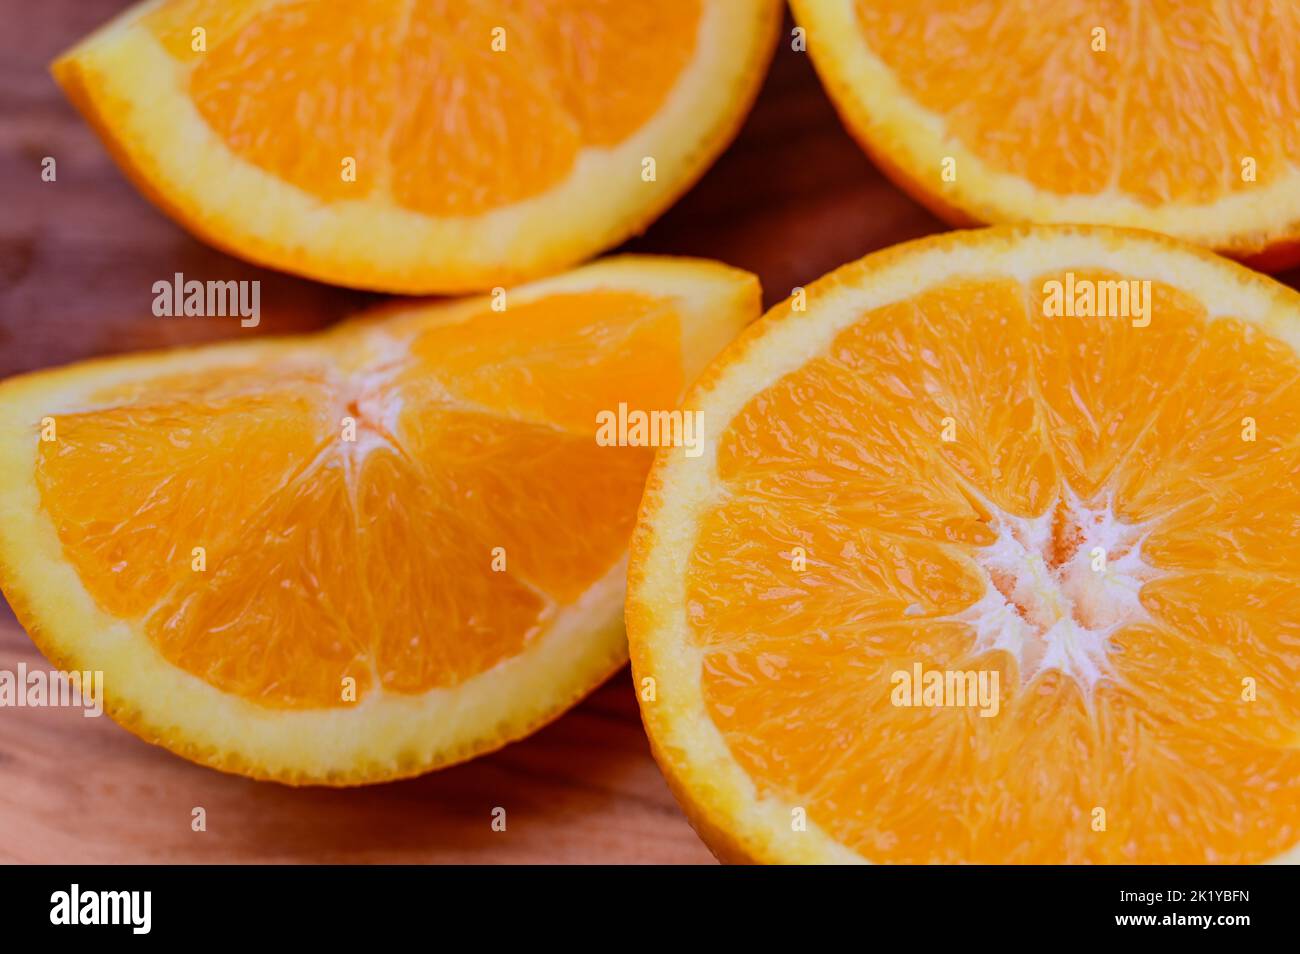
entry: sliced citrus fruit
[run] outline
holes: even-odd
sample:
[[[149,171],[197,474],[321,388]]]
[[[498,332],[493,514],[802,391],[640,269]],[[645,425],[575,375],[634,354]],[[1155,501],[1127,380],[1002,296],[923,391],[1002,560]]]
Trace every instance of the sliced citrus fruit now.
[[[625,256],[487,298],[392,307],[316,336],[227,345],[81,364],[13,379],[0,387],[0,584],[21,622],[53,663],[67,670],[102,670],[108,711],[132,731],[191,759],[230,771],[296,783],[352,784],[415,774],[498,747],[561,713],[627,659],[622,624],[626,547],[652,450],[598,440],[597,417],[619,408],[671,412],[687,381],[758,312],[758,283],[750,274],[702,261]]]
[[[686,0],[649,4],[604,0],[536,0],[319,2],[314,0],[170,0],[139,4],[56,60],[54,75],[143,193],[194,234],[236,256],[336,284],[399,292],[455,292],[505,286],[577,263],[645,228],[698,178],[737,131],[760,85],[780,21],[779,0]]]
[[[1295,4],[1261,4],[1243,0],[1198,5],[1168,0],[1134,3],[1045,0],[974,4],[959,0],[791,0],[816,67],[848,128],[890,176],[920,201],[951,222],[1088,222],[1153,229],[1208,246],[1273,271],[1300,261],[1300,137],[1300,10]]]
[[[889,249],[837,270],[751,327],[703,374],[682,405],[709,425],[698,457],[662,449],[652,469],[632,545],[627,623],[644,720],[662,768],[702,834],[721,857],[773,861],[984,862],[1246,862],[1300,855],[1300,294],[1225,259],[1153,234],[1104,227],[1025,226],[953,233]]]

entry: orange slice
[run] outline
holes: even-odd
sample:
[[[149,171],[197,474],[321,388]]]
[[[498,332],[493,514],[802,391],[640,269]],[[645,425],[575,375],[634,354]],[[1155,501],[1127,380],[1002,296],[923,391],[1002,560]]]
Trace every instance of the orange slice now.
[[[194,234],[236,256],[331,283],[398,292],[455,292],[505,286],[577,263],[645,228],[697,179],[737,131],[761,83],[780,22],[779,0],[685,0],[648,4],[606,0],[367,0],[363,3],[308,0],[169,0],[138,4],[55,61],[54,76],[143,193]]]
[[[216,768],[295,783],[353,784],[416,774],[501,746],[559,715],[627,659],[621,620],[627,543],[652,451],[647,447],[599,440],[598,417],[624,404],[647,413],[673,409],[687,381],[758,312],[758,286],[752,275],[704,261],[628,257],[609,260],[488,299],[398,306],[319,335],[93,362],[14,379],[0,386],[0,585],[24,626],[50,659],[65,670],[101,670],[109,712],[139,736]]]
[[[889,175],[921,202],[955,225],[977,222],[1090,222],[1157,230],[1211,247],[1271,271],[1300,262],[1300,164],[1300,6],[1235,0],[1203,5],[1166,0],[1132,3],[1053,0],[971,4],[965,0],[791,0],[818,71],[849,129]]]
[[[1235,863],[1300,857],[1300,294],[1224,259],[1152,234],[1099,227],[1040,226],[953,233],[885,250],[830,274],[766,315],[710,366],[682,404],[709,424],[698,457],[662,449],[647,484],[629,572],[628,630],[643,716],[659,762],[707,842],[724,858],[770,861]]]

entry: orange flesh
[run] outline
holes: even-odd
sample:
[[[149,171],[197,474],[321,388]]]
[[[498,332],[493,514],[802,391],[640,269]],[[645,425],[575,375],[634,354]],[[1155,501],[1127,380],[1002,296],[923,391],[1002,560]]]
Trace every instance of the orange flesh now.
[[[658,112],[693,54],[701,12],[699,0],[675,0],[670,4],[627,3],[622,0],[508,0],[469,4],[456,0],[372,0],[338,5],[322,16],[319,3],[302,0],[174,0],[148,15],[146,22],[172,56],[187,67],[190,96],[207,123],[238,156],[326,201],[359,198],[383,190],[401,207],[432,215],[475,215],[540,194],[568,177],[582,148],[614,146],[628,138]],[[345,181],[341,170],[345,156],[356,160],[356,181]],[[195,27],[205,29],[205,52],[193,51]]]
[[[1290,158],[1300,152],[1300,70],[1300,6],[1239,0],[1197,5],[1175,0],[1102,0],[856,0],[857,21],[867,41],[917,102],[945,118],[950,134],[990,164],[1052,192],[1094,194],[1113,188],[1151,207],[1170,201],[1203,202],[1277,180],[1289,170]],[[1257,182],[1243,182],[1241,162],[1246,156],[1256,160]],[[1095,28],[1105,29],[1106,51],[1093,51]]]
[[[595,409],[627,404],[646,409],[675,406],[682,387],[680,318],[668,302],[636,293],[598,291],[517,304],[505,315],[486,310],[458,323],[417,326],[398,359],[348,375],[342,361],[363,350],[362,329],[335,339],[333,355],[161,378],[99,394],[94,407],[56,414],[58,440],[40,444],[36,476],[42,504],[86,589],[106,613],[139,624],[167,660],[223,691],[276,708],[343,706],[343,679],[355,679],[358,700],[377,687],[404,694],[455,685],[526,649],[558,613],[611,570],[623,555],[652,453],[648,448],[599,446],[594,440]],[[356,419],[356,442],[343,440],[342,417]],[[205,548],[206,570],[193,569],[193,548]],[[504,548],[505,571],[493,570],[494,548]],[[553,341],[553,350],[530,356],[534,341]],[[561,401],[553,394],[562,379],[569,390]]]
[[[726,492],[702,519],[687,569],[687,612],[693,640],[704,650],[703,691],[710,716],[759,792],[801,807],[836,840],[872,860],[902,862],[1250,862],[1274,856],[1300,840],[1300,423],[1300,362],[1290,347],[1233,318],[1213,320],[1187,295],[1153,281],[1152,322],[1140,329],[1124,318],[1042,318],[1040,290],[1050,274],[1023,286],[1008,277],[956,280],[867,314],[840,333],[826,352],[753,397],[719,438],[718,470]],[[976,707],[896,706],[892,674],[922,669],[998,671],[1001,711],[986,719]],[[1056,613],[1100,636],[1101,672],[1093,679],[1081,663],[1052,663]],[[1060,610],[999,559],[1027,542],[1066,601]],[[1135,581],[1131,602],[1099,589],[1088,566],[1092,536],[1111,532],[1110,571]],[[971,614],[999,605],[1030,634],[1021,648],[991,648]],[[1245,416],[1256,420],[1257,440],[1242,440]],[[955,441],[942,440],[943,418],[953,418]],[[1255,681],[1255,701],[1242,698],[1246,678]],[[1024,527],[1044,528],[1036,543]]]

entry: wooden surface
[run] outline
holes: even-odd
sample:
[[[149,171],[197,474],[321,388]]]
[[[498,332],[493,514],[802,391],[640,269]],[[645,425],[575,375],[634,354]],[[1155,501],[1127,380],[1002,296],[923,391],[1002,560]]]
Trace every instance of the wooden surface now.
[[[354,790],[292,789],[218,774],[145,744],[106,718],[88,720],[72,709],[0,709],[0,861],[41,862],[709,862],[711,857],[681,816],[649,754],[626,669],[557,723],[497,754],[415,780]],[[259,269],[204,247],[138,196],[55,88],[44,67],[54,55],[125,5],[111,0],[0,0],[0,234],[0,376],[97,355],[251,334],[281,334],[325,325],[371,298]],[[736,141],[698,186],[628,249],[708,256],[758,273],[769,305],[832,268],[880,247],[941,229],[941,224],[883,180],[842,130],[806,59],[783,41],[756,108]],[[151,283],[178,270],[196,279],[262,279],[262,325],[242,332],[227,322],[159,321],[150,313]],[[6,608],[0,608],[0,670],[45,665]],[[58,182],[43,184],[38,173],[44,155],[58,160]],[[505,805],[510,823],[505,834],[490,831],[490,812]],[[207,832],[191,832],[191,810],[206,808]]]

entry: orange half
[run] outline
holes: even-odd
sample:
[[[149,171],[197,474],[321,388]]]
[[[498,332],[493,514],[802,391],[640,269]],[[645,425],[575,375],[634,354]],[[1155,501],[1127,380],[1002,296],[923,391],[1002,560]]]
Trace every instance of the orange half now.
[[[330,0],[168,0],[137,4],[54,62],[54,76],[140,189],[184,227],[233,255],[335,284],[408,293],[471,291],[509,285],[575,264],[645,228],[698,178],[736,133],[761,83],[781,18],[779,0],[674,0],[668,3],[626,3],[621,0]]]
[[[704,837],[723,858],[785,862],[1022,863],[1235,863],[1298,858],[1300,810],[1300,294],[1212,254],[1146,233],[1091,227],[1006,227],[934,237],[877,253],[829,274],[755,324],[706,371],[682,405],[710,424],[699,457],[661,450],[649,480],[633,543],[627,621],[644,720],[661,766]]]
[[[1219,250],[1268,270],[1280,270],[1300,260],[1300,69],[1300,8],[1293,4],[1232,0],[1198,4],[1172,0],[1013,0],[791,0],[816,68],[849,129],[887,173],[919,200],[956,225],[984,222],[1088,222],[1156,230]]]
[[[603,439],[597,422],[623,405],[645,412],[671,412],[690,378],[758,312],[758,286],[752,275],[706,261],[618,257],[492,298],[397,305],[319,335],[92,362],[16,378],[0,387],[0,585],[22,623],[48,657],[62,669],[102,671],[108,711],[134,732],[194,760],[230,771],[296,783],[353,784],[415,774],[496,748],[553,718],[599,683],[627,657],[621,622],[626,546],[652,451],[643,443]]]

